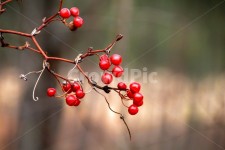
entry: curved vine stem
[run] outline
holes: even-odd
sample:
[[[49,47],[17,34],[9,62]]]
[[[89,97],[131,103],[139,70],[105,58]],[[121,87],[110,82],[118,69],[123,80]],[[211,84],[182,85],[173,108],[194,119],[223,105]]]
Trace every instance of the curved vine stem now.
[[[63,87],[60,81],[61,80],[63,80],[67,82],[70,82],[69,76],[70,76],[74,69],[78,69],[88,81],[88,82],[92,88],[88,93],[94,90],[99,94],[104,97],[109,109],[114,113],[118,115],[120,115],[120,119],[122,119],[128,131],[130,139],[131,141],[131,133],[129,128],[124,118],[123,114],[116,111],[112,109],[105,95],[104,95],[96,89],[98,89],[104,91],[105,93],[109,93],[112,90],[116,91],[119,95],[120,94],[117,90],[119,89],[107,86],[101,86],[99,85],[90,78],[85,73],[84,71],[79,64],[80,63],[86,58],[90,56],[96,55],[100,58],[99,54],[102,53],[109,55],[109,54],[111,50],[117,42],[123,38],[123,35],[120,34],[116,36],[114,40],[106,47],[102,49],[97,49],[89,48],[87,52],[78,55],[75,59],[76,60],[70,60],[65,58],[57,57],[52,57],[48,56],[47,52],[43,50],[40,44],[36,38],[41,32],[41,31],[51,23],[55,21],[59,21],[63,23],[68,27],[65,19],[61,18],[59,15],[59,11],[61,10],[63,3],[64,0],[59,0],[59,9],[54,14],[47,18],[46,17],[42,20],[42,24],[41,24],[30,33],[21,32],[12,30],[0,29],[0,46],[3,47],[7,47],[12,49],[21,50],[27,49],[32,51],[35,52],[43,57],[43,68],[41,71],[37,72],[29,72],[28,74],[24,75],[23,74],[19,77],[22,79],[27,80],[26,76],[32,73],[38,73],[39,75],[33,89],[33,100],[38,102],[39,98],[35,96],[35,92],[40,79],[45,69],[53,75],[66,95],[68,91],[64,91]],[[50,67],[49,61],[58,61],[72,64],[74,65],[72,69],[68,72],[67,77],[65,77],[53,71]],[[6,43],[4,39],[3,34],[11,34],[23,37],[28,39],[32,41],[33,46],[36,46],[33,48],[29,46],[31,45],[27,42],[26,41],[25,45],[19,46],[12,45],[8,43]],[[0,14],[6,11],[3,7],[5,4],[10,2],[13,0],[6,0],[3,2],[0,0]],[[123,98],[126,99],[126,97],[122,95],[120,95],[123,103]],[[59,97],[63,96],[65,95],[59,95]]]
[[[38,101],[40,99],[37,97],[35,97],[35,93],[37,85],[45,69],[45,66],[41,71],[37,80],[34,86],[33,91],[33,95],[32,93],[33,99],[34,101]]]
[[[97,93],[104,97],[105,100],[107,104],[109,109],[114,113],[120,115],[120,119],[122,120],[126,127],[129,135],[130,141],[132,138],[131,134],[128,124],[126,122],[124,117],[123,114],[116,111],[111,108],[110,104],[105,96],[106,95],[104,95],[101,93],[95,88],[93,88]]]

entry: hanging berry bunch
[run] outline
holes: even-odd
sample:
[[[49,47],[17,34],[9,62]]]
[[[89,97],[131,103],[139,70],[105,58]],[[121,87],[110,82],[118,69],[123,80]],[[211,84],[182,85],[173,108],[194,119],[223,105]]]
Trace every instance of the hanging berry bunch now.
[[[103,96],[110,110],[116,114],[118,114],[126,126],[128,130],[131,139],[131,134],[127,124],[122,114],[116,111],[111,108],[110,104],[105,96],[101,91],[107,94],[112,91],[119,95],[121,99],[122,104],[128,109],[128,114],[134,115],[138,113],[139,107],[143,105],[143,96],[140,92],[141,86],[139,83],[135,82],[129,84],[129,87],[123,82],[118,83],[117,87],[111,87],[110,85],[114,78],[118,78],[122,76],[124,71],[122,67],[122,57],[118,54],[114,54],[110,55],[111,50],[116,43],[124,37],[121,34],[117,35],[115,39],[106,48],[94,50],[95,49],[89,47],[87,51],[76,56],[74,60],[70,60],[65,58],[48,56],[46,51],[42,49],[42,48],[36,38],[46,26],[54,22],[54,21],[58,21],[69,27],[69,29],[73,31],[81,27],[84,23],[83,19],[80,16],[80,12],[77,7],[67,8],[62,8],[63,0],[59,0],[59,8],[57,12],[51,16],[42,20],[42,24],[34,29],[31,33],[27,33],[18,31],[0,29],[0,43],[2,47],[15,49],[18,50],[29,50],[42,56],[43,58],[43,63],[41,71],[32,71],[26,74],[21,74],[20,78],[26,81],[28,80],[28,75],[33,74],[37,74],[39,75],[33,90],[33,100],[36,101],[40,99],[35,96],[35,91],[39,81],[44,71],[49,72],[52,76],[58,83],[61,88],[61,92],[57,90],[53,87],[47,89],[47,95],[50,97],[64,98],[66,104],[70,106],[79,106],[87,93],[89,93],[88,91],[84,91],[83,86],[83,81],[77,77],[72,79],[68,77],[75,68],[85,77],[92,90]],[[93,56],[99,56],[99,67],[103,70],[103,74],[101,80],[104,86],[102,86],[91,78],[87,76],[82,68],[81,64],[86,58]],[[73,65],[71,70],[69,70],[66,77],[57,73],[53,71],[51,65],[54,61],[58,61],[66,63],[69,63]],[[7,42],[3,35],[4,34],[11,34],[23,37],[31,40],[32,44],[25,41],[23,45],[19,46],[13,45]],[[12,0],[7,0],[0,4],[0,14],[4,12],[3,5],[4,5]],[[67,22],[70,17],[74,19],[68,23]],[[130,104],[127,106],[125,102]]]
[[[104,73],[101,78],[101,79],[103,83],[108,85],[109,84],[113,81],[113,76],[117,78],[122,76],[124,71],[122,67],[121,66],[122,60],[122,56],[121,56],[118,54],[113,54],[113,55],[109,57],[108,55],[104,54],[100,56],[99,66],[104,72]],[[130,89],[127,89],[127,85],[125,83],[121,82],[117,84],[118,89],[116,91],[118,92],[122,100],[133,100],[133,101],[132,105],[128,107],[128,110],[129,114],[133,115],[137,114],[139,109],[137,108],[143,105],[143,96],[140,92],[141,86],[139,83],[135,82],[131,83],[130,85]],[[112,66],[114,66],[113,67],[112,71],[107,70]],[[123,91],[126,91],[126,94],[122,94]]]
[[[73,7],[70,9],[66,8],[62,8],[59,13],[62,18],[64,19],[64,23],[72,30],[76,30],[78,28],[82,27],[82,26],[84,23],[83,19],[79,16],[80,12],[78,8],[77,7]],[[73,21],[72,21],[68,24],[66,23],[66,19],[70,18],[71,16],[73,17]]]

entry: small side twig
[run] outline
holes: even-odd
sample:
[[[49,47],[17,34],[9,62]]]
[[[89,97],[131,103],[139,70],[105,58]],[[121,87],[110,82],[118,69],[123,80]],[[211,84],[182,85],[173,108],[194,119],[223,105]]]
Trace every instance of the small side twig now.
[[[3,2],[2,1],[2,0],[0,2],[0,15],[6,11],[7,10],[2,7],[13,0],[7,0]]]
[[[120,115],[120,119],[122,120],[126,127],[127,128],[130,139],[131,141],[132,138],[130,130],[128,125],[125,120],[124,116],[120,113],[116,111],[111,108],[110,104],[105,96],[106,95],[104,95],[97,90],[98,89],[93,88],[97,93],[104,97],[105,100],[107,104],[109,109],[116,114]]]

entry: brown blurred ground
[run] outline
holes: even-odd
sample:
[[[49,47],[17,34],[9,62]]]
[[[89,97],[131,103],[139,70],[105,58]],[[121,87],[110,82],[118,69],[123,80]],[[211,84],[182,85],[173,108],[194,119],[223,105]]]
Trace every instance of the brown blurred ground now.
[[[129,141],[128,135],[124,126],[118,117],[114,114],[110,112],[103,98],[93,92],[89,94],[78,108],[63,106],[62,115],[54,114],[49,120],[58,119],[58,128],[52,144],[45,148],[57,150],[66,149],[128,149],[139,149],[143,150],[152,149],[156,150],[158,149],[185,150],[191,149],[218,150],[225,146],[225,124],[224,120],[225,116],[225,92],[224,94],[225,78],[222,76],[209,76],[197,82],[192,81],[186,76],[167,71],[159,70],[158,83],[152,84],[145,84],[142,89],[145,96],[144,106],[140,108],[140,113],[136,116],[125,115],[132,132],[132,141]],[[36,127],[36,123],[26,128],[24,137],[17,139],[22,133],[18,134],[19,126],[20,121],[18,117],[19,109],[19,103],[13,95],[20,96],[23,88],[13,87],[4,88],[1,84],[1,114],[0,135],[1,147],[16,139],[11,145],[16,145],[22,141],[27,136],[34,133],[36,129],[44,127],[46,122],[44,122]],[[126,108],[122,107],[119,98],[112,94],[108,96],[112,105],[116,110],[120,110],[126,114]],[[6,85],[13,80],[17,86],[21,86],[21,83],[11,76],[12,71],[8,71],[9,75],[2,83]],[[34,102],[27,107],[36,107]],[[59,101],[57,100],[47,99],[50,101]],[[10,96],[11,91],[15,94]],[[5,99],[4,95],[8,95]]]

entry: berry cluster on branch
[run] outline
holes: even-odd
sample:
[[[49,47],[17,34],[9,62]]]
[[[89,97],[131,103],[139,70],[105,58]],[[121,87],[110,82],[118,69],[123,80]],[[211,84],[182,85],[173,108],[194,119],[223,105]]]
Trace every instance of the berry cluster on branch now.
[[[28,75],[33,74],[39,74],[39,75],[33,90],[33,98],[36,102],[39,98],[35,96],[35,90],[42,75],[44,71],[48,71],[56,80],[61,88],[63,94],[57,95],[57,90],[53,87],[47,88],[47,95],[50,97],[63,97],[67,105],[72,106],[79,106],[82,102],[82,100],[88,92],[83,90],[83,82],[79,78],[73,79],[68,78],[68,75],[75,69],[79,70],[79,72],[83,75],[90,85],[91,89],[103,96],[108,105],[109,109],[113,112],[119,115],[122,120],[126,126],[128,130],[131,139],[131,134],[128,126],[122,114],[112,109],[107,99],[104,94],[99,91],[101,90],[106,93],[113,91],[118,94],[121,99],[122,104],[127,108],[129,114],[134,115],[138,113],[138,107],[143,106],[143,96],[140,92],[141,86],[139,83],[135,82],[131,83],[128,89],[126,84],[122,82],[118,83],[117,87],[113,87],[109,86],[112,81],[114,77],[118,78],[122,76],[124,71],[121,65],[122,61],[122,57],[118,54],[110,55],[111,50],[116,43],[124,37],[121,34],[117,35],[115,39],[104,49],[97,49],[89,48],[85,53],[77,55],[74,60],[70,60],[65,58],[48,56],[46,51],[42,49],[37,40],[36,36],[40,34],[43,28],[44,28],[50,24],[57,21],[62,23],[72,31],[74,31],[82,26],[84,23],[83,19],[80,17],[80,13],[79,8],[73,7],[70,9],[66,8],[62,8],[63,0],[59,0],[59,8],[57,12],[51,16],[42,20],[42,24],[34,29],[31,33],[27,33],[13,30],[0,29],[0,41],[1,47],[10,48],[18,50],[29,50],[35,52],[43,57],[43,65],[41,71],[33,71],[26,74],[21,74],[20,78],[26,81],[28,80]],[[96,55],[99,59],[99,66],[103,72],[101,79],[105,86],[101,86],[95,81],[85,73],[80,64],[85,60],[85,58]],[[54,61],[59,61],[72,64],[73,68],[69,71],[67,77],[64,76],[57,73],[52,70],[51,65]],[[18,46],[13,45],[7,42],[5,38],[4,39],[4,34],[11,34],[23,37],[31,40],[32,44],[25,41],[24,45]],[[7,0],[3,2],[0,0],[0,14],[6,11],[3,6],[13,0]],[[67,21],[71,16],[74,19],[68,23]],[[124,102],[128,102],[131,101],[131,103],[128,107]]]

